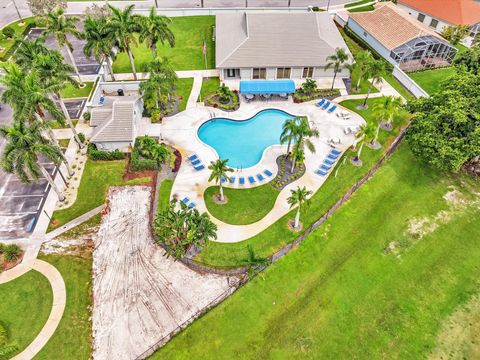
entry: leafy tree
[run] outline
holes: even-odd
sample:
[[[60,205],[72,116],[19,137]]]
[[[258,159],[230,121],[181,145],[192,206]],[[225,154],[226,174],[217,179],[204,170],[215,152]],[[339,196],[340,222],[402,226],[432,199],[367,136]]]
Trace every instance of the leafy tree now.
[[[207,213],[200,214],[198,210],[189,208],[182,202],[180,202],[180,209],[176,210],[177,200],[172,200],[167,209],[157,215],[154,224],[154,229],[156,236],[156,241],[164,245],[167,254],[179,259],[183,257],[191,246],[199,247],[205,245],[207,241],[217,238],[217,227],[210,219]]]
[[[299,155],[304,153],[304,148],[307,147],[311,153],[315,153],[315,147],[313,143],[310,139],[312,137],[318,138],[319,134],[318,130],[310,128],[307,118],[300,118],[296,133],[295,142],[296,140],[296,146],[295,144],[296,151],[293,152],[292,165],[290,172],[293,173]]]
[[[64,47],[66,50],[81,86],[83,86],[82,79],[77,66],[72,52],[73,50],[73,46],[67,36],[73,36],[80,40],[83,36],[82,32],[78,30],[77,24],[80,20],[79,17],[71,16],[66,16],[64,8],[56,8],[48,13],[46,19],[46,28],[45,35],[53,34],[60,48]]]
[[[44,17],[50,12],[57,8],[61,8],[66,9],[67,5],[67,0],[27,0],[28,5],[31,11],[34,16]]]
[[[409,108],[414,114],[411,124],[406,133],[406,139],[414,155],[420,159],[442,170],[457,172],[466,163],[480,154],[480,92],[480,76],[465,72],[460,72],[456,75],[442,83],[441,90],[431,97],[419,99],[409,102]]]
[[[441,35],[453,45],[457,45],[469,34],[470,30],[470,26],[468,25],[457,25],[455,26],[448,26],[443,29],[441,33]]]
[[[385,62],[381,59],[377,60],[374,60],[368,64],[366,72],[366,76],[371,79],[368,89],[367,95],[365,98],[362,106],[365,108],[367,107],[367,101],[371,92],[372,88],[377,85],[381,84],[386,73],[386,69]]]
[[[287,150],[287,156],[290,152],[290,149],[292,141],[294,142],[296,138],[298,129],[298,126],[301,118],[297,117],[295,118],[286,120],[283,124],[282,127],[282,132],[280,136],[280,142],[281,144],[288,143]]]
[[[381,126],[385,129],[390,131],[393,127],[392,122],[393,118],[400,113],[402,104],[401,98],[392,96],[384,96],[379,99],[379,101],[374,104],[372,109],[374,116],[381,118],[379,122],[379,127]],[[377,134],[375,138],[375,142],[378,135],[378,129],[377,130]]]
[[[368,79],[367,74],[368,76],[368,72],[370,65],[374,60],[374,59],[370,51],[364,50],[365,51],[360,51],[356,54],[355,58],[355,62],[350,68],[351,72],[355,74],[357,78],[357,82],[355,88],[357,92],[360,88],[361,81]]]
[[[218,158],[214,163],[213,160],[207,168],[212,171],[208,181],[215,181],[215,183],[219,184],[220,197],[220,201],[224,202],[224,196],[222,182],[222,178],[228,179],[228,172],[233,172],[233,170],[227,166],[228,159],[223,160]]]
[[[353,162],[357,164],[362,164],[361,158],[361,154],[365,143],[371,141],[375,139],[377,128],[377,126],[372,122],[368,122],[360,127],[360,129],[356,135],[357,143],[357,144],[360,143],[360,146],[355,157],[353,158]]]
[[[140,93],[144,100],[145,106],[150,110],[155,109],[166,108],[163,99],[165,94],[169,99],[173,88],[177,80],[177,76],[170,63],[167,58],[155,58],[152,62],[147,65],[149,72],[149,76],[147,80],[143,81],[140,85]]]
[[[38,55],[43,54],[43,55],[48,54],[52,50],[47,48],[45,44],[45,37],[42,35],[37,38],[31,39],[27,38],[19,40],[19,44],[15,52],[12,57],[15,63],[19,65],[23,69],[31,69],[33,61]]]
[[[304,187],[297,187],[296,191],[292,189],[290,197],[287,198],[287,201],[290,206],[290,208],[297,206],[297,210],[294,222],[294,228],[298,229],[299,227],[301,207],[306,203],[308,199],[313,193],[312,191],[306,189],[305,185]]]
[[[6,140],[1,159],[1,168],[8,173],[13,173],[23,182],[30,183],[39,179],[42,174],[57,194],[60,201],[64,201],[65,197],[56,185],[48,171],[39,160],[40,156],[50,161],[58,167],[65,159],[62,152],[58,146],[54,145],[42,136],[42,131],[45,130],[45,124],[39,123],[34,123],[29,126],[21,122],[15,122],[12,127],[0,127],[0,136]]]
[[[317,89],[317,84],[315,80],[313,79],[307,78],[301,87],[303,93],[304,92],[306,94],[310,94],[316,92],[318,88]]]
[[[469,49],[464,52],[458,54],[454,60],[454,65],[458,67],[462,67],[476,75],[479,74],[480,66],[480,46],[476,46]]]
[[[175,44],[175,38],[173,33],[169,27],[171,23],[171,19],[161,15],[157,15],[156,8],[152,7],[150,11],[149,15],[141,18],[141,27],[139,32],[139,36],[140,42],[145,42],[147,46],[151,49],[153,58],[157,58],[157,44],[159,41],[162,45],[167,43],[173,48]]]
[[[158,143],[156,140],[149,136],[145,135],[137,139],[136,144],[139,150],[141,155],[147,159],[156,160],[159,165],[165,162],[169,158],[170,154],[169,150],[163,145]]]
[[[346,63],[349,59],[349,56],[345,49],[341,48],[337,48],[336,50],[335,48],[335,53],[327,57],[328,63],[324,66],[324,70],[329,70],[327,69],[333,68],[334,72],[334,75],[331,89],[333,90],[335,82],[336,77],[342,65]]]
[[[106,31],[112,35],[116,46],[118,47],[119,51],[127,53],[135,80],[137,80],[137,75],[133,55],[131,48],[133,46],[138,46],[135,34],[138,34],[141,30],[141,16],[133,14],[134,5],[129,5],[122,10],[109,5],[112,14],[106,25]]]

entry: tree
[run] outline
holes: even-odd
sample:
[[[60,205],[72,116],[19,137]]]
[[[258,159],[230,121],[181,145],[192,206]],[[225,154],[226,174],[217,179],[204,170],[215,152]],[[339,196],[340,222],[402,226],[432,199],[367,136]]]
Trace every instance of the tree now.
[[[293,173],[295,166],[297,160],[299,155],[304,153],[304,148],[307,147],[310,152],[315,153],[315,147],[310,138],[314,137],[318,138],[319,134],[318,130],[310,128],[307,118],[300,118],[296,133],[295,142],[296,140],[295,150],[292,155],[293,155],[292,160],[292,164],[290,172]]]
[[[383,60],[379,59],[380,60],[374,60],[368,64],[368,67],[366,71],[366,76],[371,79],[368,89],[367,95],[364,100],[362,107],[367,109],[367,101],[373,87],[382,83],[383,77],[386,73],[386,68],[385,64]]]
[[[137,75],[133,55],[131,50],[131,46],[138,46],[135,35],[141,30],[140,19],[142,18],[138,15],[133,14],[134,5],[130,5],[121,10],[110,5],[109,6],[112,14],[106,25],[106,31],[110,33],[113,37],[115,44],[121,52],[126,52],[128,56],[135,81],[137,79]]]
[[[468,25],[457,25],[455,26],[448,26],[443,29],[441,33],[441,35],[453,45],[457,45],[469,34],[470,30],[470,26]]]
[[[253,246],[249,243],[247,246],[247,253],[248,255],[244,262],[248,269],[248,276],[251,280],[254,274],[256,269],[260,269],[267,266],[270,262],[269,258],[264,258],[257,255],[255,251]]]
[[[480,153],[480,118],[478,109],[480,108],[480,75],[476,75],[466,72],[459,72],[447,81],[442,83],[441,90],[431,97],[414,100],[408,103],[408,108],[414,115],[406,134],[406,139],[414,155],[423,161],[439,169],[446,171],[459,171],[463,165],[475,159]]]
[[[361,81],[366,80],[366,76],[371,63],[375,60],[374,59],[370,51],[364,50],[365,51],[360,51],[356,54],[355,58],[355,62],[350,68],[351,72],[355,74],[357,78],[357,82],[355,88],[357,92],[360,88]]]
[[[100,6],[93,2],[92,6],[86,8],[84,12],[86,18],[91,18],[95,20],[104,20],[110,16],[111,12],[108,6],[104,5]]]
[[[287,148],[287,153],[286,151],[287,156],[290,152],[290,149],[292,141],[295,141],[297,135],[299,122],[300,122],[300,118],[296,116],[296,118],[289,119],[284,122],[282,126],[282,132],[280,136],[280,142],[281,144],[288,143]]]
[[[356,134],[357,144],[360,143],[360,147],[357,152],[356,156],[352,159],[352,163],[353,163],[360,166],[362,165],[361,154],[365,143],[369,141],[373,141],[376,135],[376,131],[377,129],[376,125],[372,122],[369,122],[361,126],[359,132]]]
[[[228,172],[233,172],[233,170],[227,166],[228,159],[223,160],[218,158],[214,163],[213,160],[207,168],[212,171],[208,181],[215,181],[215,183],[219,184],[220,197],[220,201],[223,202],[224,200],[224,196],[222,183],[222,179],[228,179]]]
[[[294,228],[297,229],[299,228],[300,216],[301,209],[303,204],[307,202],[310,195],[314,194],[313,193],[312,191],[306,189],[306,187],[297,187],[297,189],[295,190],[291,189],[291,194],[287,199],[287,201],[290,206],[290,208],[296,207],[297,205],[297,210],[294,222]]]
[[[480,73],[480,46],[476,46],[461,53],[456,56],[453,63],[457,67],[462,67],[476,75]]]
[[[46,19],[46,34],[53,34],[60,48],[65,48],[70,59],[72,65],[80,83],[80,87],[84,85],[73,55],[73,46],[67,36],[73,36],[80,40],[83,36],[82,32],[78,30],[77,25],[80,19],[74,16],[66,16],[64,8],[56,8],[48,13]]]
[[[45,124],[39,123],[34,123],[29,126],[21,122],[14,122],[13,127],[0,127],[0,137],[4,138],[6,142],[1,159],[1,166],[3,170],[9,173],[14,173],[22,182],[29,183],[36,181],[43,175],[47,181],[57,194],[60,201],[64,201],[65,197],[56,185],[50,174],[40,161],[39,157],[45,158],[58,166],[65,160],[62,152],[58,146],[52,144],[40,134],[45,128]]]
[[[151,49],[153,58],[156,58],[157,54],[157,44],[159,41],[162,45],[167,43],[173,48],[175,44],[175,38],[173,33],[169,27],[171,23],[171,19],[165,16],[157,15],[155,7],[152,7],[150,11],[149,15],[141,18],[141,26],[140,30],[139,35],[140,42],[145,42],[147,46]]]
[[[316,81],[313,79],[307,78],[301,87],[301,91],[306,94],[311,94],[317,91],[318,89]]]
[[[149,76],[147,80],[143,81],[140,85],[140,93],[144,100],[145,107],[151,110],[165,108],[165,105],[163,99],[163,95],[167,95],[168,99],[177,80],[177,76],[170,63],[167,58],[156,58],[146,66],[149,71]]]
[[[376,137],[375,138],[375,142],[378,135],[378,130],[380,126],[387,131],[391,131],[393,128],[392,121],[395,116],[399,114],[401,110],[402,102],[401,98],[392,96],[383,96],[374,104],[372,109],[374,116],[379,117],[380,119]]]
[[[474,37],[471,44],[472,47],[476,47],[480,46],[480,32],[478,32]]]
[[[327,57],[327,61],[329,61],[324,67],[325,71],[331,68],[333,68],[334,72],[334,75],[331,89],[333,90],[337,73],[338,73],[342,65],[346,63],[349,59],[349,56],[345,49],[341,48],[335,48],[335,53]]]
[[[61,8],[66,9],[67,5],[67,0],[27,0],[28,5],[33,15],[40,17],[44,17],[50,12],[57,8]]]
[[[196,209],[189,208],[182,202],[180,202],[180,209],[176,210],[177,200],[172,200],[167,209],[158,214],[154,222],[154,229],[156,236],[156,241],[164,245],[167,254],[179,259],[183,257],[191,246],[199,247],[205,245],[207,241],[217,238],[217,227],[210,219],[207,213],[200,214]]]
[[[22,69],[31,69],[33,61],[38,55],[42,54],[44,55],[54,50],[48,49],[45,45],[45,36],[40,36],[40,37],[32,39],[27,38],[20,40],[17,49],[13,55],[14,62],[18,64]]]
[[[110,74],[112,81],[115,81],[115,78],[112,65],[115,54],[113,50],[114,46],[114,40],[106,28],[107,19],[103,18],[97,19],[89,17],[84,20],[84,35],[86,42],[83,49],[84,54],[88,57],[93,56],[97,62],[101,64],[105,60],[109,74]]]

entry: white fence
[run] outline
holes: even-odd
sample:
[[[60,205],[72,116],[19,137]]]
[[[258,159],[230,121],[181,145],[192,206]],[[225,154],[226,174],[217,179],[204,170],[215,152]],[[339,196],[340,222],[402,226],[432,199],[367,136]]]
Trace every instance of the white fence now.
[[[395,66],[393,71],[392,73],[395,78],[409,91],[417,98],[424,97],[429,97],[429,94],[424,90],[412,79],[402,70],[397,66]]]
[[[191,16],[204,16],[221,14],[226,13],[276,13],[280,12],[297,13],[304,13],[310,11],[306,5],[305,7],[252,7],[246,8],[242,7],[222,8],[157,8],[157,14],[158,14],[170,17]],[[134,12],[141,15],[148,15],[150,9],[135,9]]]

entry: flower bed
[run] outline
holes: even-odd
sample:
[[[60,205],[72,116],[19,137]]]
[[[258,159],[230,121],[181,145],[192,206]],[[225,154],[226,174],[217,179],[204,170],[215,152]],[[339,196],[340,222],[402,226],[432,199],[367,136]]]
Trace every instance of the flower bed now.
[[[295,93],[293,97],[295,103],[300,103],[317,99],[325,98],[330,100],[340,96],[340,92],[339,89],[320,89],[316,91],[309,93],[304,93],[298,90]]]
[[[221,99],[219,94],[217,93],[212,94],[208,96],[205,100],[205,105],[208,106],[221,109],[227,111],[234,111],[238,109],[239,107],[239,98],[238,93],[235,89],[235,91],[231,91],[230,94],[229,100],[227,103],[223,103],[220,101]]]
[[[305,173],[306,169],[304,164],[297,165],[294,170],[294,173],[290,173],[291,163],[290,159],[285,155],[280,155],[276,160],[277,165],[279,170],[276,177],[270,183],[275,189],[279,191],[289,184],[298,179]]]

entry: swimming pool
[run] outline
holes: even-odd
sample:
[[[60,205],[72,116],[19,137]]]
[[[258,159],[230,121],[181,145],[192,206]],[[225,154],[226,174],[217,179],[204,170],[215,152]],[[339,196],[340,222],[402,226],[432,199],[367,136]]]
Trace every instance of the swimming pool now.
[[[213,148],[221,159],[228,159],[228,165],[234,168],[247,168],[255,165],[261,160],[264,150],[271,145],[280,144],[279,140],[283,124],[286,120],[295,118],[295,116],[278,109],[267,109],[259,112],[253,117],[249,119],[239,121],[226,118],[215,118],[206,122],[199,128],[198,133],[200,140]]]

